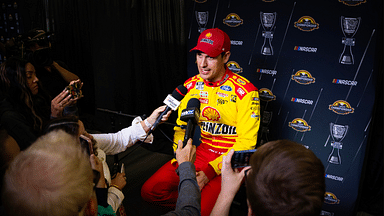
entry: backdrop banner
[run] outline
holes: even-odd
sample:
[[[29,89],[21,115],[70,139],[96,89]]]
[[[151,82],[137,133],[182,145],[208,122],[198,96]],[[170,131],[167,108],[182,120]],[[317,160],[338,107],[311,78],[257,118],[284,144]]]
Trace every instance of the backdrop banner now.
[[[196,0],[188,9],[188,50],[195,46],[200,33],[207,28],[220,28],[228,34],[231,39],[231,56],[227,65],[232,71],[243,76],[253,83],[259,90],[262,107],[262,123],[260,136],[263,142],[278,139],[289,139],[300,143],[314,152],[323,162],[326,174],[326,192],[322,215],[353,215],[357,199],[359,186],[366,148],[375,97],[375,90],[378,72],[374,61],[378,22],[382,8],[378,8],[369,0],[331,0],[325,1],[289,0]],[[188,57],[188,73],[190,77],[198,73],[195,63],[195,55],[190,53]]]

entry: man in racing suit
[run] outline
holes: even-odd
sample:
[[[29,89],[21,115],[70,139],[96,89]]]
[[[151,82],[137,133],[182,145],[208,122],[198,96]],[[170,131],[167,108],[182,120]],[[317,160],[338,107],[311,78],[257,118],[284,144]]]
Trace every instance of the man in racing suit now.
[[[195,164],[197,175],[197,179],[201,192],[201,215],[209,215],[215,203],[221,188],[221,168],[222,158],[232,147],[235,151],[255,149],[260,121],[260,107],[258,91],[256,87],[245,78],[230,71],[226,65],[230,55],[230,40],[228,35],[219,29],[206,29],[200,36],[196,47],[191,50],[196,50],[196,62],[200,74],[188,79],[183,85],[189,90],[179,105],[177,125],[187,124],[180,120],[181,111],[185,109],[189,100],[193,98],[198,98],[200,102],[200,113],[199,124],[201,131],[201,144],[197,147]],[[179,165],[174,159],[164,165],[152,176],[146,181],[141,190],[142,198],[148,202],[163,206],[174,208],[177,199],[179,179],[175,171]],[[185,130],[175,126],[174,143],[184,139]],[[174,144],[175,152],[178,144]]]

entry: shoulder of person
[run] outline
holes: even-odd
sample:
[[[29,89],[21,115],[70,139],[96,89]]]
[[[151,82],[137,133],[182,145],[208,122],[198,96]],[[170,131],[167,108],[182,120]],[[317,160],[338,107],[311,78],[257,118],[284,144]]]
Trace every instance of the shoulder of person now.
[[[200,80],[202,82],[203,82],[202,77],[201,79],[200,75],[196,75],[192,77],[191,77],[184,82],[184,87],[186,87],[188,91],[188,92],[195,87],[197,82]]]
[[[234,90],[238,97],[241,99],[246,95],[250,93],[251,92],[258,91],[258,89],[247,79],[240,75],[232,73],[229,73],[229,77],[228,79],[233,85],[235,89]]]

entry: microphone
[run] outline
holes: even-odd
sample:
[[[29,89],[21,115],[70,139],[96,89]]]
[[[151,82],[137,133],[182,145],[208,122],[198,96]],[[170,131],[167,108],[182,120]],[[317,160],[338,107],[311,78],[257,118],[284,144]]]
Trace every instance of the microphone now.
[[[172,95],[168,95],[163,102],[167,105],[164,111],[158,117],[148,133],[149,136],[155,129],[161,121],[162,117],[169,111],[171,110],[171,109],[175,111],[178,107],[180,103],[181,99],[183,99],[185,95],[187,92],[187,88],[182,85],[179,85],[172,93]]]
[[[192,98],[188,101],[187,106],[187,108],[182,111],[180,116],[180,120],[187,122],[187,125],[185,134],[183,142],[183,148],[185,147],[189,138],[193,137],[195,131],[195,127],[197,126],[200,115],[200,101],[196,98]]]

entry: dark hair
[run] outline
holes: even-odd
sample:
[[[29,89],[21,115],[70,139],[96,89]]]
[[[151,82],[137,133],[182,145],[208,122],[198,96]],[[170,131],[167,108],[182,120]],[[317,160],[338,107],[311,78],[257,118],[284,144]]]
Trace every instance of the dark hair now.
[[[307,149],[302,145],[292,141],[286,140],[277,140],[265,144],[259,147],[250,159],[251,170],[247,176],[247,197],[254,215],[258,215],[269,216],[269,215],[288,216],[320,215],[321,208],[324,200],[325,188],[324,167],[321,161],[311,150]]]
[[[33,96],[31,91],[28,86],[27,81],[25,68],[27,63],[31,63],[29,61],[16,57],[12,57],[1,64],[0,71],[0,79],[1,83],[0,86],[1,90],[7,97],[11,102],[15,109],[19,110],[25,117],[30,118],[32,115],[33,123],[33,127],[36,131],[40,131],[42,128],[43,120],[41,114],[38,114],[35,107],[37,107],[34,100],[39,97]],[[40,90],[40,84],[39,87]]]

